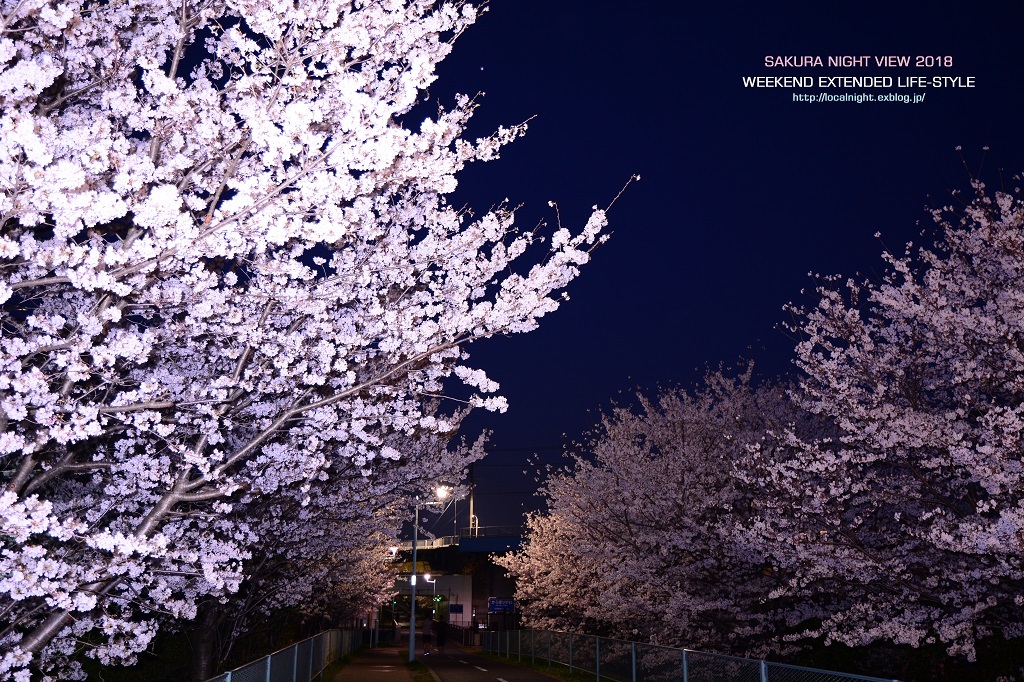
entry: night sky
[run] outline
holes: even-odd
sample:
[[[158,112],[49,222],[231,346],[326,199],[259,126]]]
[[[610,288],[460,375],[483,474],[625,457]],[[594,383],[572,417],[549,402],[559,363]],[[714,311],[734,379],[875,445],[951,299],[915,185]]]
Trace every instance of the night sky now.
[[[634,172],[643,178],[625,192],[609,214],[613,235],[569,290],[571,300],[529,334],[471,345],[471,364],[486,369],[510,401],[507,414],[474,413],[462,429],[470,437],[490,428],[492,453],[476,467],[477,511],[481,525],[516,524],[536,502],[519,494],[536,486],[528,460],[534,452],[552,461],[566,438],[575,439],[596,423],[599,411],[623,394],[664,385],[693,385],[708,367],[752,357],[761,375],[776,376],[792,369],[792,342],[776,327],[784,318],[782,307],[812,285],[807,273],[869,274],[880,270],[883,245],[899,252],[930,220],[924,205],[947,203],[950,189],[968,189],[968,168],[992,186],[1024,168],[1024,2],[689,3],[648,0],[493,0],[487,13],[458,40],[430,94],[444,104],[456,92],[486,92],[470,133],[475,136],[533,117],[528,136],[507,148],[499,161],[466,168],[455,200],[482,211],[506,198],[524,205],[518,216],[524,228],[555,217],[547,202],[558,201],[564,227],[581,228],[591,205],[606,206]],[[822,94],[925,95],[922,102],[802,102],[793,96]],[[744,76],[813,77],[814,87],[745,88]],[[836,76],[892,78],[891,87],[818,87],[818,78]],[[821,57],[822,66],[765,66],[765,57]],[[974,79],[974,87],[932,87],[931,78],[944,76]],[[869,66],[828,67],[829,56],[869,57]],[[875,56],[910,56],[908,68],[876,66]],[[898,78],[927,77],[926,87],[898,87]],[[434,532],[449,532],[450,515]],[[917,56],[933,60],[916,68]]]

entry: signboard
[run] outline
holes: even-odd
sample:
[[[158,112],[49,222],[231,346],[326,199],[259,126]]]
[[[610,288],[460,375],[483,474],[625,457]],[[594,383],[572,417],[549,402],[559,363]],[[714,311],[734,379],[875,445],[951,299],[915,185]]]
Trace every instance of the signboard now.
[[[515,613],[515,600],[511,598],[507,599],[490,597],[488,603],[488,613]]]
[[[449,614],[463,614],[463,604],[459,603],[450,603],[449,606]]]

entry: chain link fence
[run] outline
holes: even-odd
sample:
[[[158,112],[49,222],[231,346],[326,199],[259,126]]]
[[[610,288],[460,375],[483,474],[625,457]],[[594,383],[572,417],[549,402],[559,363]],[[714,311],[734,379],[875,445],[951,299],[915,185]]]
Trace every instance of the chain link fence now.
[[[544,630],[511,630],[484,632],[482,646],[487,653],[534,663],[538,662],[564,666],[569,672],[593,675],[596,682],[893,682],[899,681],[701,652],[586,635]]]
[[[365,630],[329,630],[240,667],[209,679],[207,682],[312,682],[320,676],[329,664],[367,644],[369,631]]]

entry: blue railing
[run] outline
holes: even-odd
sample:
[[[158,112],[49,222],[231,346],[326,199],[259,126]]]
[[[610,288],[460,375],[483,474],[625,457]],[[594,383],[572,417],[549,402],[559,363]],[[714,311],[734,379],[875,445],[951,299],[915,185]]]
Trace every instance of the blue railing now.
[[[538,630],[484,632],[482,644],[485,652],[499,656],[563,666],[571,673],[592,674],[597,682],[851,682],[899,682],[892,680],[695,651],[572,633]]]

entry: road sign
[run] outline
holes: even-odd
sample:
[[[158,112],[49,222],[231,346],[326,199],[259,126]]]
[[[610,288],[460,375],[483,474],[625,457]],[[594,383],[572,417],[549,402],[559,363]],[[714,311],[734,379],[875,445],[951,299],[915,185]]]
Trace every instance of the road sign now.
[[[490,597],[488,603],[488,613],[515,613],[515,600],[510,598],[508,599]]]

